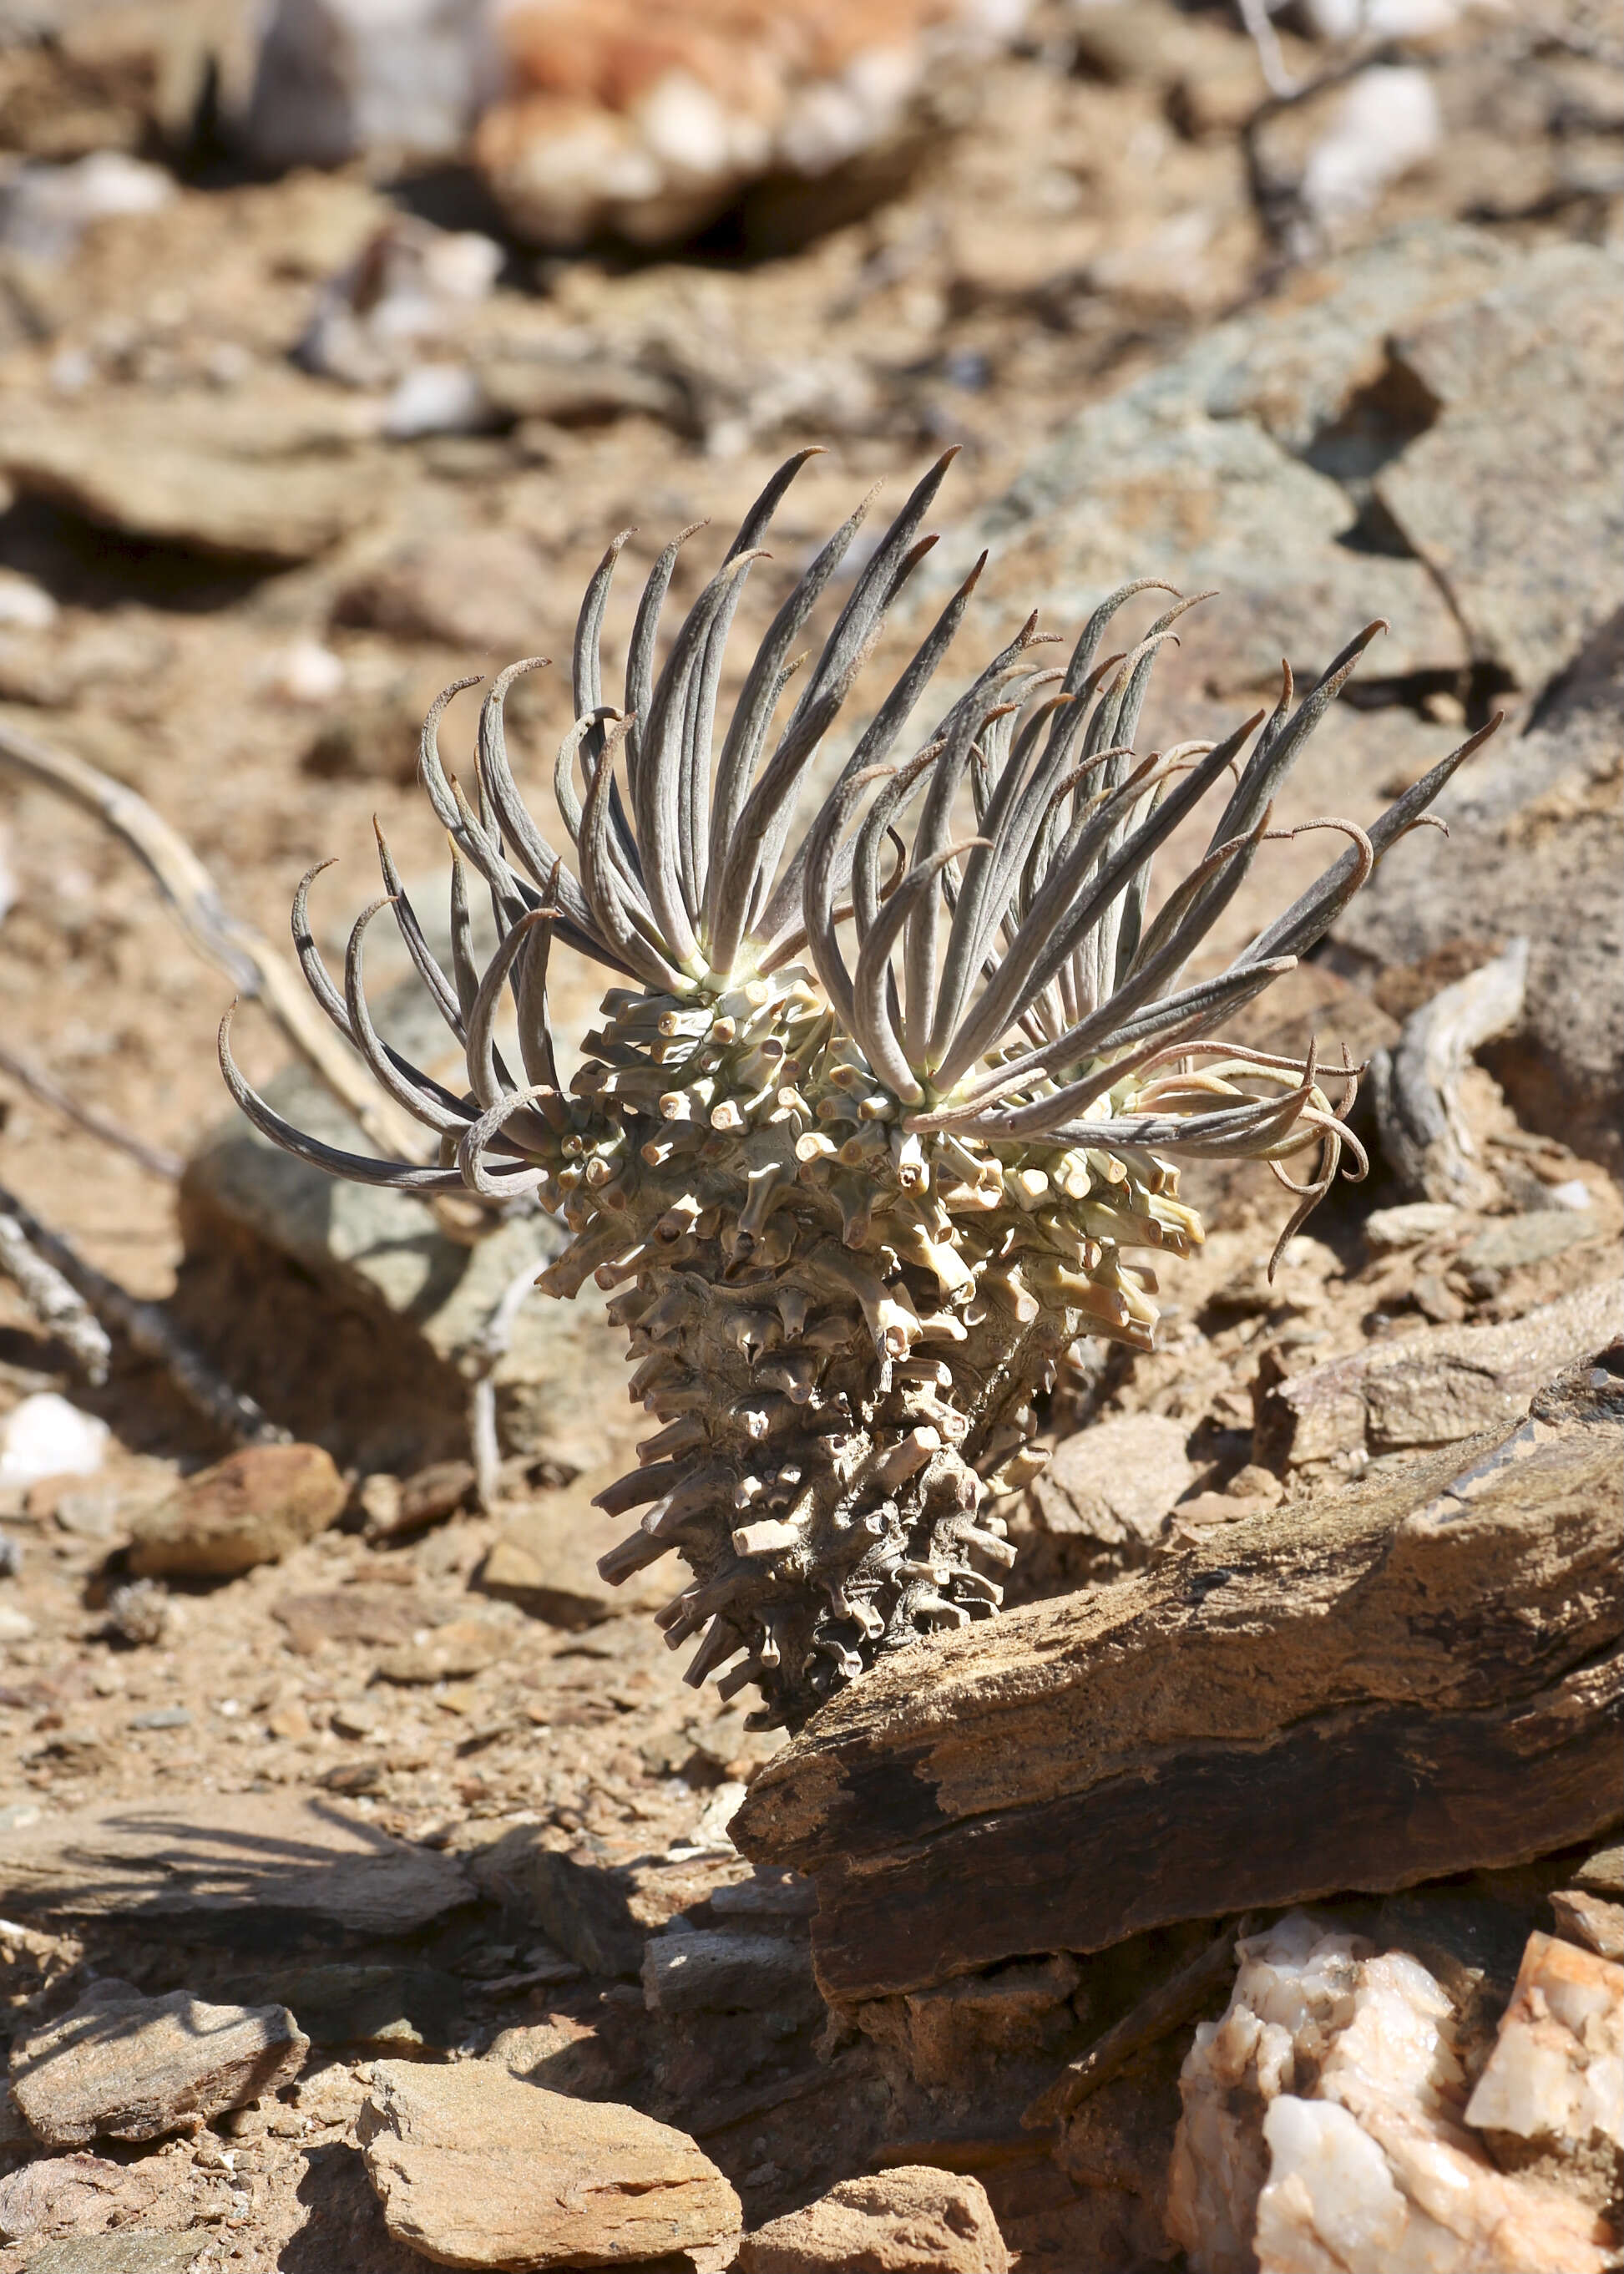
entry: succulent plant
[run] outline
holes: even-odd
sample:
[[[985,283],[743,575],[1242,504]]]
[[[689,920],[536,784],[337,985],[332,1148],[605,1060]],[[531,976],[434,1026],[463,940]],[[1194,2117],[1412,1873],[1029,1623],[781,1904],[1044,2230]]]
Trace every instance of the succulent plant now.
[[[341,987],[317,953],[299,885],[293,930],[311,989],[391,1096],[438,1140],[437,1165],[369,1159],[330,1148],[286,1124],[242,1079],[222,1028],[221,1064],[241,1109],[269,1138],[335,1174],[418,1193],[470,1192],[492,1205],[532,1196],[575,1235],[539,1284],[566,1297],[593,1275],[629,1336],[630,1390],[660,1425],[599,1506],[632,1524],[599,1566],[616,1582],[677,1548],[690,1574],[658,1617],[672,1646],[699,1638],[687,1678],[763,1691],[756,1726],[795,1726],[886,1651],[996,1611],[1012,1552],[996,1503],[1035,1472],[1034,1400],[1080,1335],[1149,1348],[1157,1313],[1148,1254],[1184,1254],[1204,1232],[1177,1193],[1180,1158],[1265,1159],[1297,1196],[1284,1240],[1336,1175],[1354,1079],[1210,1038],[1318,939],[1474,744],[1437,765],[1366,829],[1336,821],[1347,849],[1223,971],[1190,981],[1185,968],[1252,866],[1282,783],[1379,625],[1364,629],[1296,706],[1289,670],[1279,702],[1222,739],[1138,756],[1132,742],[1156,651],[1189,602],[1179,598],[1126,652],[1099,656],[1113,616],[1150,578],[1110,594],[1060,664],[1028,620],[904,760],[892,753],[969,606],[979,561],[860,733],[807,827],[793,834],[798,796],[893,603],[934,540],[919,533],[949,460],[933,466],[865,560],[781,724],[797,638],[854,541],[868,501],[826,543],[775,615],[714,752],[725,646],[747,575],[804,451],[774,476],[656,668],[657,630],[681,537],[659,553],[635,612],[620,706],[605,701],[599,637],[622,534],[589,584],[574,644],[574,711],[553,785],[573,870],[522,802],[504,746],[503,698],[536,658],[504,669],[484,698],[471,797],[441,762],[437,700],[422,734],[422,783],[452,842],[451,972],[437,963],[380,836],[385,894],[356,921]],[[379,1038],[362,983],[366,926],[385,906],[466,1060],[469,1090],[458,1096]],[[549,953],[560,942],[614,975],[578,1073],[562,1082],[546,1008]],[[1211,791],[1227,791],[1202,857],[1153,906],[1152,856]],[[470,947],[470,870],[489,888],[500,942],[482,973]],[[522,1072],[504,1058],[494,1029],[510,1001]],[[1320,1156],[1312,1178],[1294,1185],[1280,1163],[1305,1150]]]

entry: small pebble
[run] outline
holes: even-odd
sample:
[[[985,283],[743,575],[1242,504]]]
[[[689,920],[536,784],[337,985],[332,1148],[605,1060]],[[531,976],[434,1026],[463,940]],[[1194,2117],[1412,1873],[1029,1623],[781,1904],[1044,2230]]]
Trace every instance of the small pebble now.
[[[0,1483],[28,1484],[49,1476],[94,1474],[102,1465],[110,1434],[106,1423],[79,1410],[58,1394],[47,1391],[24,1397],[0,1427]]]
[[[48,630],[56,622],[58,613],[56,603],[47,591],[14,570],[0,569],[0,628],[21,630]]]

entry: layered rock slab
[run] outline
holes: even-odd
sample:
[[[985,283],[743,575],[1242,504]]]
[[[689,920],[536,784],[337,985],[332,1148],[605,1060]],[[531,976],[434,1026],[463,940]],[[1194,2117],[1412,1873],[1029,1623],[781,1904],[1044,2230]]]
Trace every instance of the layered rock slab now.
[[[1615,1818],[1624,1596],[1614,1551],[1624,1394],[1613,1358],[1553,1385],[1510,1435],[1491,1432],[1405,1469],[1252,1516],[1106,1593],[1035,1605],[882,1665],[761,1771],[732,1829],[744,1854],[809,1872],[818,1886],[813,1951],[824,1994],[851,1999],[910,1991],[1036,1950],[1096,1950],[1167,1923],[1353,1889],[1389,1890],[1463,1869],[1517,1862],[1595,1835]]]
[[[497,2064],[464,2062],[440,2068],[393,2060],[375,2066],[372,2096],[357,2120],[357,2135],[388,2229],[396,2239],[442,2265],[516,2270],[611,2264],[710,2248],[739,2230],[741,2209],[733,2189],[686,2135],[615,2103],[579,2101],[529,2083]]]
[[[12,2055],[11,2093],[35,2137],[51,2148],[79,2148],[99,2137],[142,2142],[198,2127],[214,2116],[277,2090],[298,2076],[310,2042],[282,2006],[250,2007],[207,2004],[182,1990],[154,1999],[115,1977],[98,1980],[68,2014],[24,2038]]]
[[[841,2182],[818,2201],[771,2222],[744,2239],[738,2256],[739,2274],[1006,2274],[1011,2261],[983,2187],[975,2178],[921,2165],[900,2165],[872,2176]]]
[[[1272,1468],[1296,1467],[1357,1451],[1375,1456],[1464,1440],[1485,1430],[1520,1424],[1538,1389],[1582,1354],[1624,1333],[1624,1284],[1601,1283],[1499,1325],[1449,1327],[1388,1342],[1292,1373],[1289,1359],[1270,1352],[1259,1378],[1258,1448],[1260,1457]]]
[[[199,1803],[99,1805],[0,1834],[0,1909],[10,1916],[172,1920],[200,1928],[286,1925],[386,1936],[408,1935],[436,1922],[474,1895],[471,1884],[454,1858],[395,1840],[322,1801],[260,1793],[211,1796]]]

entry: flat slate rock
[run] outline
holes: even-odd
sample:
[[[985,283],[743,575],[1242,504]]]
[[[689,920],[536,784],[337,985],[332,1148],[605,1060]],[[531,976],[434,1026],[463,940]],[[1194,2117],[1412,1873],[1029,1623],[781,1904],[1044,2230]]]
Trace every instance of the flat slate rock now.
[[[389,2054],[416,2044],[444,2052],[462,2041],[469,2033],[466,1986],[460,1977],[428,1965],[375,1963],[359,1960],[260,1968],[224,1985],[220,1994],[286,2005],[312,2043],[321,2046],[351,2047]]]
[[[109,2234],[67,2237],[48,2244],[28,2261],[27,2274],[185,2274],[211,2240],[209,2231],[172,2232],[124,2229]]]
[[[720,1888],[749,1875],[732,1852],[678,1858],[612,1847],[590,1837],[568,1849],[548,1844],[556,1836],[539,1827],[521,1825],[470,1855],[469,1864],[481,1893],[529,1925],[541,1929],[550,1941],[590,1973],[631,1977],[640,1974],[646,1943],[680,1914],[695,1910]]]
[[[1615,259],[1598,246],[1568,243],[1535,252],[1492,290],[1398,337],[1390,350],[1395,366],[1440,407],[1434,423],[1375,478],[1376,493],[1461,614],[1476,660],[1500,665],[1520,687],[1538,688],[1624,599],[1624,504],[1616,478],[1624,421],[1618,373],[1624,361],[1624,305]]]
[[[60,502],[94,523],[132,536],[214,554],[297,564],[319,556],[371,517],[377,493],[362,463],[334,455],[248,456],[220,416],[199,418],[196,401],[181,414],[166,403],[99,408],[92,417],[53,403],[46,418],[9,415],[0,467],[19,490]]]
[[[1624,1582],[1615,1548],[1624,1418],[1624,1345],[1542,1391],[1525,1421],[1353,1485],[1254,1515],[1116,1587],[1029,1607],[884,1661],[761,1770],[730,1830],[744,1855],[809,1872],[818,1886],[812,1947],[823,1994],[844,2000],[911,1992],[1034,1951],[1091,1952],[1173,1922],[1362,1890],[1383,1893],[1469,1869],[1505,1867],[1594,1838],[1617,1819],[1620,1706],[1624,1703]]]
[[[635,2263],[683,2250],[705,2250],[737,2233],[741,2220],[738,2198],[725,2178],[686,2134],[616,2103],[581,2101],[529,2084],[494,2062],[463,2062],[444,2067],[388,2060],[375,2066],[372,2096],[357,2120],[357,2137],[391,2235],[440,2263],[461,2267],[521,2270]]]
[[[79,1917],[114,1916],[228,1926],[236,1917],[257,1932],[271,1923],[324,1927],[362,1934],[404,1936],[432,1924],[474,1895],[472,1886],[454,1858],[399,1841],[325,1802],[268,1794],[205,1797],[176,1804],[132,1803],[87,1809],[0,1833],[0,1912],[9,1916]]]
[[[82,2147],[101,2137],[145,2142],[179,2131],[193,2131],[215,2116],[274,2093],[297,2078],[310,2042],[282,2005],[248,2007],[207,2004],[182,1990],[153,1999],[117,1977],[97,1979],[71,2011],[25,2037],[12,2051],[11,2091],[35,2138],[55,2149]]]
[[[1538,1391],[1576,1359],[1624,1333],[1624,1284],[1612,1279],[1493,1326],[1447,1326],[1378,1343],[1344,1356],[1292,1372],[1289,1359],[1269,1352],[1261,1373],[1257,1442],[1259,1457],[1273,1469],[1297,1466],[1363,1449],[1373,1456],[1459,1442],[1488,1429],[1508,1429],[1522,1421]],[[1493,1222],[1514,1228],[1528,1219],[1513,1217]]]

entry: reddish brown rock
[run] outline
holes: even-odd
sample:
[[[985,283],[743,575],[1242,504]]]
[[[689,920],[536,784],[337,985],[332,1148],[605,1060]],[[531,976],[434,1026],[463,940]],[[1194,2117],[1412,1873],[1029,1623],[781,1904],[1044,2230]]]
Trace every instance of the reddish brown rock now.
[[[899,139],[932,66],[945,53],[986,50],[1017,29],[1026,9],[970,0],[523,0],[499,21],[515,93],[484,116],[475,143],[479,160],[514,228],[539,243],[575,245],[607,228],[648,244],[689,233],[721,211],[746,184],[772,174],[814,181]]]
[[[86,2152],[37,2159],[0,2179],[0,2244],[27,2240],[45,2242],[53,2236],[93,2234],[153,2214],[165,2195],[184,2180],[184,2164],[166,2158],[147,2157],[129,2167]]]
[[[741,2274],[1006,2274],[1011,2262],[984,2188],[975,2178],[921,2165],[904,2165],[868,2177],[843,2181],[819,2201],[768,2224],[743,2240],[738,2263]]]
[[[348,1488],[328,1454],[315,1445],[252,1446],[186,1480],[173,1495],[136,1519],[129,1557],[131,1570],[139,1576],[229,1577],[280,1558],[328,1528],[343,1511]]]
[[[510,2270],[612,2264],[709,2248],[738,2231],[741,2208],[733,2189],[688,2135],[619,2104],[583,2102],[529,2084],[496,2062],[464,2062],[441,2067],[393,2061],[376,2065],[372,2096],[357,2121],[357,2135],[389,2231],[399,2241],[444,2265]]]
[[[184,1991],[148,1999],[129,1984],[111,1977],[97,1981],[69,2014],[24,2038],[12,2057],[11,2093],[35,2137],[54,2148],[82,2147],[98,2137],[143,2142],[199,2127],[212,2117],[280,2090],[298,2075],[310,2044],[285,2007],[208,2006]]]

